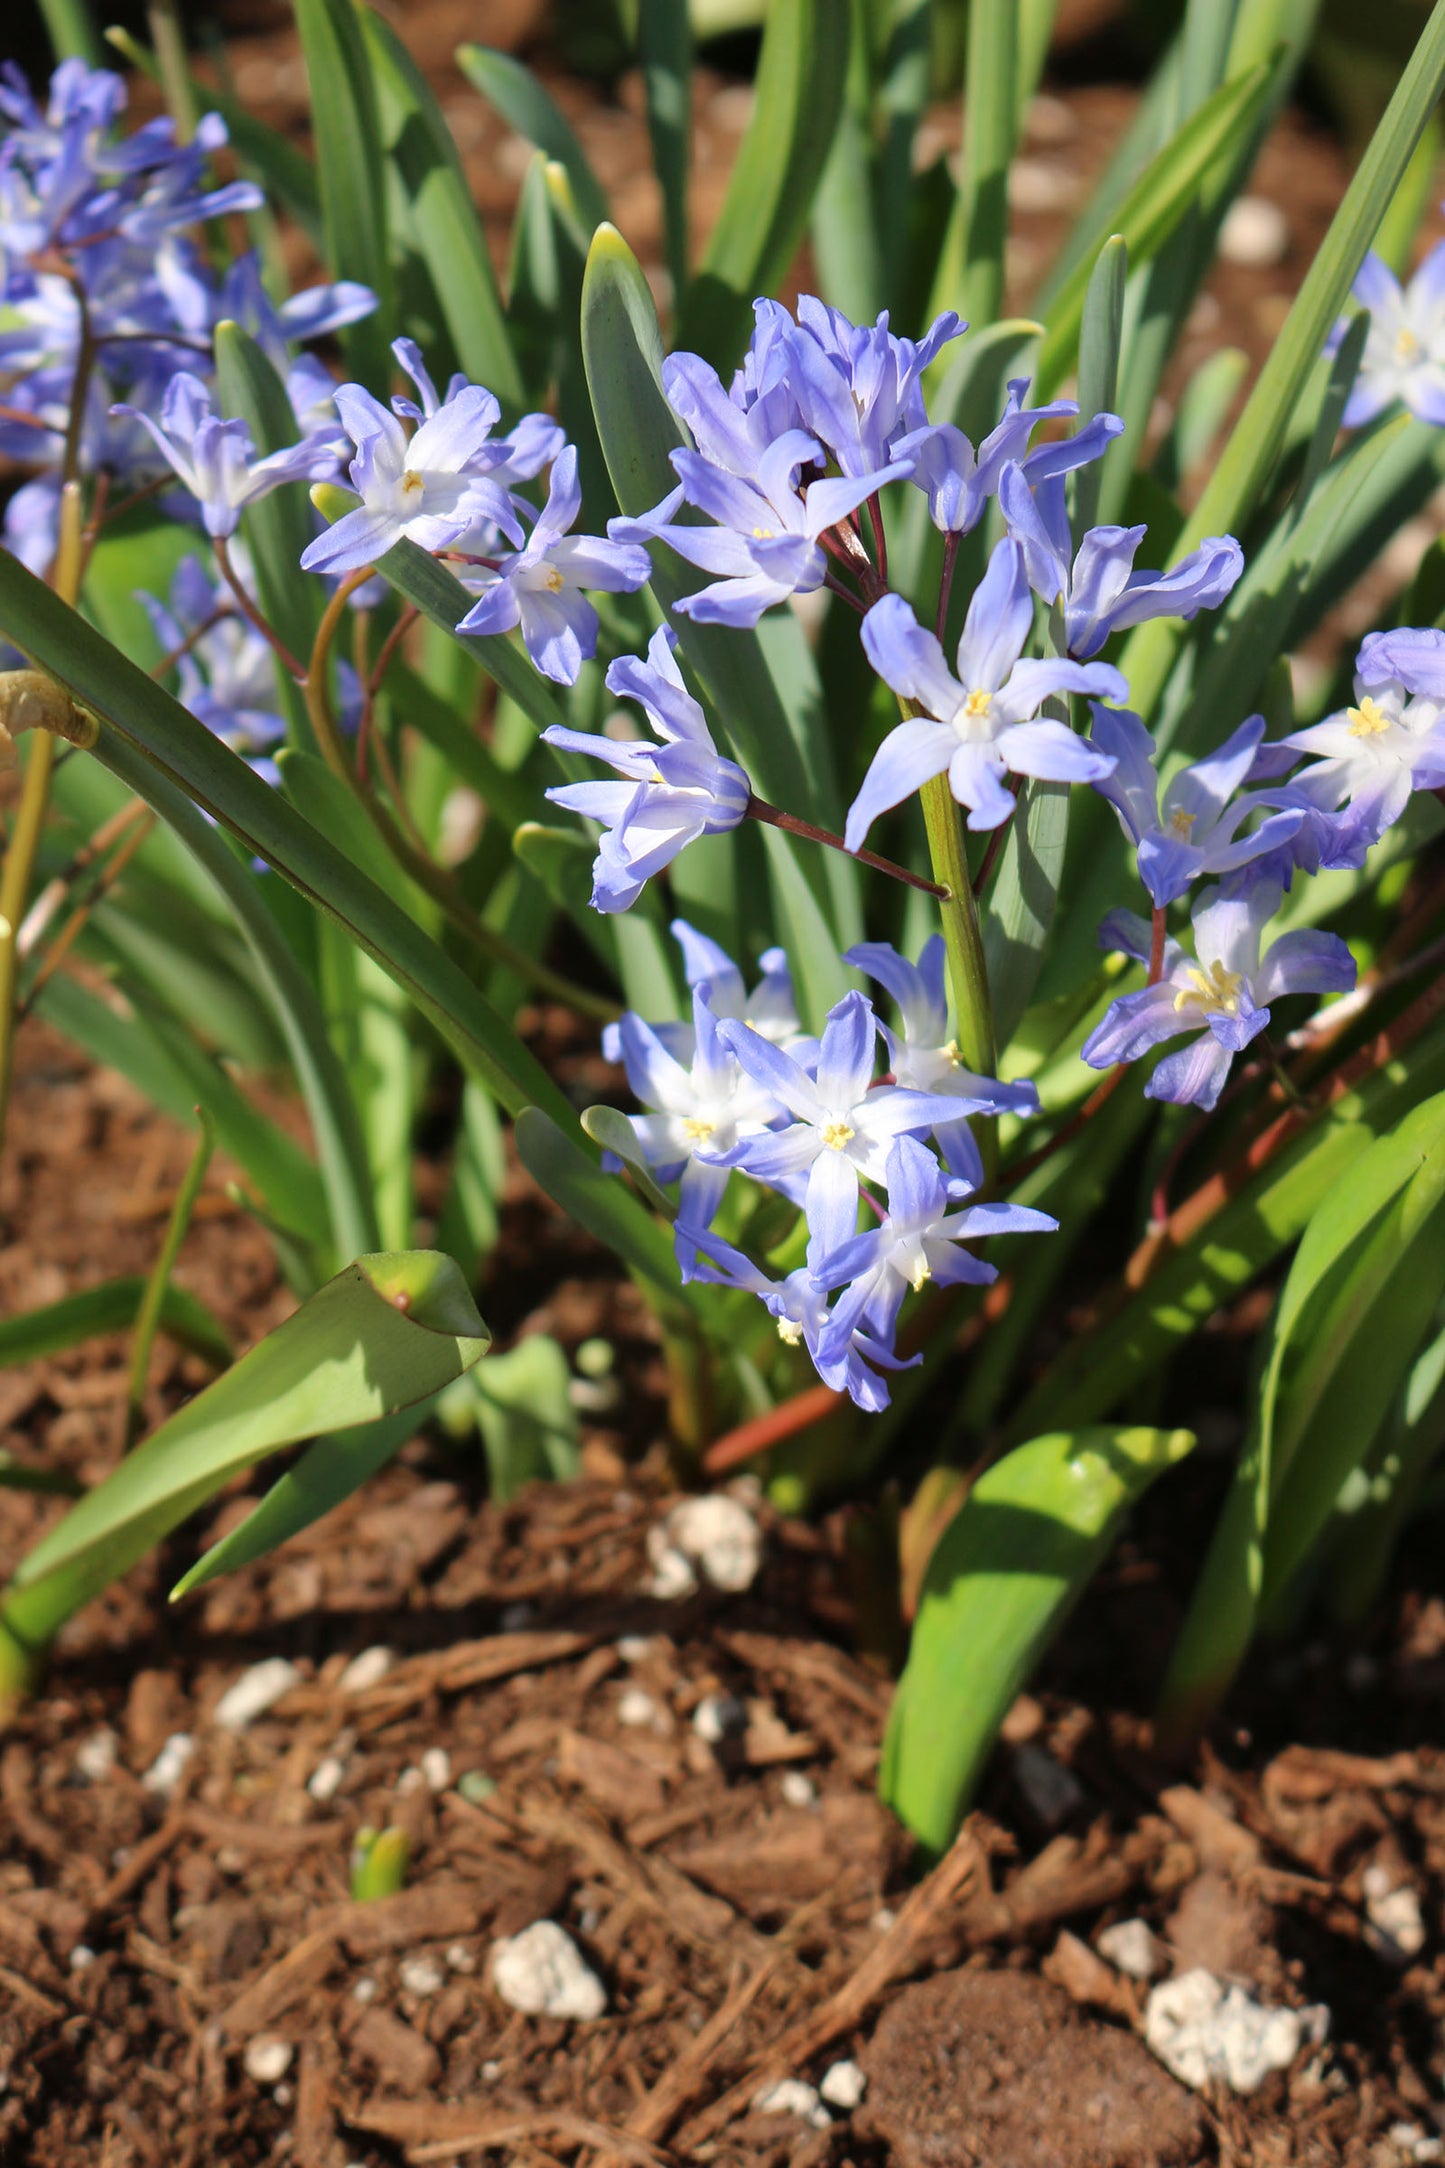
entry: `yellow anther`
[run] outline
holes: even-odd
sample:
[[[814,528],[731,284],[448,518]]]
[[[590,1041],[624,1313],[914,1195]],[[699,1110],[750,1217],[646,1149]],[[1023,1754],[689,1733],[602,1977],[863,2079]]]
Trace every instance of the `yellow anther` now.
[[[1418,359],[1422,350],[1422,343],[1416,333],[1408,327],[1402,327],[1397,334],[1394,344],[1393,358],[1398,366],[1408,366]]]
[[[416,471],[407,468],[402,475],[401,488],[404,495],[412,495],[424,491],[426,484],[423,476]]]
[[[1171,816],[1169,825],[1171,833],[1180,840],[1187,841],[1198,816],[1179,807]]]
[[[693,1141],[702,1141],[714,1135],[717,1126],[714,1121],[700,1117],[686,1118],[683,1124],[685,1134]]]
[[[1240,991],[1244,983],[1243,974],[1228,970],[1221,961],[1217,960],[1206,970],[1198,966],[1190,966],[1185,973],[1187,984],[1176,993],[1173,1006],[1177,1013],[1193,1006],[1207,1013],[1238,1015]]]
[[[555,593],[562,591],[566,583],[564,575],[556,566],[547,568],[544,578],[544,584],[548,590]]]
[[[964,704],[962,713],[966,719],[979,720],[987,718],[991,711],[993,697],[989,692],[976,688],[970,692]]]
[[[916,1258],[911,1264],[908,1275],[911,1285],[915,1291],[920,1291],[924,1285],[931,1277],[931,1267],[921,1249]]]
[[[1359,738],[1370,737],[1381,734],[1391,727],[1391,719],[1382,709],[1373,697],[1366,696],[1357,707],[1348,710],[1348,727],[1350,735]]]
[[[776,531],[769,527],[755,526],[752,531],[754,539],[774,539]]]
[[[786,1345],[795,1346],[801,1343],[803,1336],[803,1329],[799,1322],[787,1317],[779,1317],[777,1321],[778,1336]]]
[[[956,1039],[950,1039],[940,1050],[949,1065],[956,1068],[962,1066],[962,1056]]]
[[[822,1128],[822,1140],[825,1146],[831,1149],[842,1151],[855,1136],[855,1130],[842,1119],[833,1119]]]

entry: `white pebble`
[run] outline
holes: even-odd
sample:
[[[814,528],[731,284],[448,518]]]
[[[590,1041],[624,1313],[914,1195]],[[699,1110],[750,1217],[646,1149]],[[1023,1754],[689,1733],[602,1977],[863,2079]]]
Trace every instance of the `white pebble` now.
[[[1264,268],[1280,264],[1289,252],[1290,234],[1288,219],[1281,208],[1267,199],[1246,195],[1238,198],[1226,214],[1219,235],[1219,255],[1224,261],[1238,266]]]
[[[880,1907],[871,1918],[870,1925],[875,1932],[885,1933],[892,1929],[896,1922],[896,1913],[890,1907]]]
[[[616,1653],[624,1663],[631,1665],[644,1661],[650,1653],[653,1645],[652,1637],[640,1635],[621,1636],[614,1645]]]
[[[645,1689],[635,1686],[628,1686],[620,1695],[617,1705],[617,1717],[620,1724],[632,1728],[641,1728],[653,1726],[659,1714],[658,1705]]]
[[[285,2075],[294,2060],[293,2044],[278,2035],[262,2033],[248,2042],[243,2055],[243,2065],[248,2076],[258,2085],[275,2086]]]
[[[238,1734],[285,1697],[300,1681],[301,1675],[296,1666],[283,1657],[273,1657],[251,1666],[228,1688],[214,1708],[213,1720],[224,1729]]]
[[[363,1650],[346,1665],[337,1682],[337,1691],[344,1694],[360,1693],[376,1685],[388,1675],[396,1663],[396,1654],[390,1647],[378,1644]]]
[[[1218,2078],[1240,2095],[1254,2092],[1271,2072],[1287,2068],[1306,2044],[1321,2045],[1329,2030],[1330,2013],[1320,2004],[1303,2010],[1260,2005],[1238,1985],[1226,1983],[1200,1967],[1153,1988],[1146,2004],[1144,2032],[1147,2044],[1177,2079],[1197,2090]]]
[[[409,1994],[419,1997],[427,1997],[438,1993],[444,1984],[444,1972],[434,1961],[425,1957],[415,1957],[404,1960],[399,1967],[398,1975],[402,1988]]]
[[[705,1743],[716,1746],[728,1738],[737,1736],[747,1728],[747,1711],[742,1702],[732,1695],[722,1693],[705,1696],[698,1704],[692,1716],[692,1729]]]
[[[822,2101],[844,2112],[850,2112],[860,2105],[866,2092],[867,2080],[860,2066],[852,2059],[837,2061],[826,2070],[818,2089]]]
[[[1387,2134],[1389,2141],[1405,2154],[1408,2159],[1422,2163],[1436,2162],[1445,2159],[1445,2141],[1438,2136],[1428,2135],[1420,2125],[1401,2122],[1391,2126]]]
[[[174,1791],[186,1767],[195,1754],[195,1742],[189,1733],[179,1732],[170,1736],[141,1780],[144,1789],[166,1797]]]
[[[317,1766],[307,1784],[308,1795],[319,1804],[329,1803],[338,1793],[346,1775],[346,1766],[343,1760],[335,1755],[327,1755]]]
[[[690,1562],[684,1553],[669,1542],[664,1525],[659,1524],[649,1529],[646,1544],[647,1555],[652,1571],[646,1590],[654,1599],[660,1601],[676,1601],[693,1594],[698,1586],[697,1577]]]
[[[669,1512],[663,1525],[668,1545],[701,1570],[702,1577],[715,1588],[734,1594],[747,1590],[756,1578],[762,1561],[762,1536],[753,1514],[737,1497],[715,1494],[684,1499]]]
[[[508,2006],[525,2014],[586,2022],[601,2017],[607,2008],[606,1990],[565,1931],[554,1921],[544,1920],[492,1946],[490,1971],[496,1991]]]
[[[449,1946],[445,1954],[448,1967],[454,1972],[464,1975],[474,1973],[478,1967],[475,1955],[464,1943],[456,1942]]]
[[[1419,1897],[1410,1884],[1394,1886],[1390,1869],[1377,1861],[1366,1868],[1362,1880],[1367,1918],[1366,1941],[1387,1962],[1403,1965],[1420,1952],[1427,1937]]]
[[[102,1726],[82,1740],[76,1751],[75,1767],[78,1774],[90,1783],[102,1783],[112,1775],[118,1756],[118,1738],[109,1726]]]
[[[481,2065],[480,2074],[483,2081],[489,2083],[495,2083],[502,2075],[502,2066],[500,2062],[493,2060],[488,2060]]]
[[[375,2000],[379,1991],[377,1982],[369,1976],[361,1976],[355,1983],[351,1991],[353,1999],[364,2005],[369,2004]]]
[[[829,2128],[831,2120],[826,2109],[822,2106],[819,2093],[811,2084],[790,2077],[764,2089],[755,2096],[752,2106],[761,2113],[793,2116],[818,2129]]]
[[[794,1807],[805,1808],[814,1805],[817,1799],[816,1787],[810,1778],[799,1770],[791,1769],[784,1772],[779,1785],[784,1802]]]
[[[1152,1979],[1165,1967],[1165,1954],[1156,1936],[1142,1919],[1135,1918],[1116,1923],[1100,1932],[1096,1940],[1096,1947],[1100,1955],[1128,1977],[1142,1981]]]
[[[447,1750],[437,1745],[425,1750],[420,1758],[419,1767],[428,1788],[434,1793],[440,1793],[446,1790],[451,1782],[451,1760]]]
[[[86,1970],[96,1962],[96,1951],[82,1943],[78,1943],[70,1950],[68,1963],[73,1972],[81,1972]]]
[[[275,2086],[272,2091],[272,2099],[278,2107],[284,2109],[290,2106],[294,2097],[293,2088],[288,2084],[282,2083]]]
[[[1083,1803],[1083,1790],[1074,1774],[1048,1750],[1034,1742],[1027,1742],[1016,1747],[1013,1754],[1013,1772],[1020,1791],[1034,1816],[1045,1830],[1052,1832],[1075,1813]]]

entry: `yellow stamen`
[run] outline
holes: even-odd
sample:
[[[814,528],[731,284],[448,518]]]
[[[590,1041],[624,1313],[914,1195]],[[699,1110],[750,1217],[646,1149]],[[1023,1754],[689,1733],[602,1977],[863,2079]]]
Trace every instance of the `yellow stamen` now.
[[[1348,710],[1348,727],[1350,735],[1359,738],[1369,737],[1381,734],[1391,727],[1391,719],[1381,708],[1374,698],[1366,696],[1357,707]]]
[[[1198,816],[1181,808],[1175,810],[1170,819],[1170,832],[1181,840],[1187,841]]]
[[[924,1285],[931,1277],[931,1268],[925,1255],[921,1251],[910,1267],[909,1278],[914,1291],[920,1291]]]
[[[753,537],[757,539],[770,539],[775,538],[775,530],[761,526],[755,526],[752,531]]]
[[[421,474],[408,468],[404,472],[401,483],[403,495],[412,495],[425,490],[425,480]]]
[[[1393,357],[1397,366],[1408,366],[1417,360],[1422,350],[1421,340],[1409,327],[1402,327],[1396,336]]]
[[[1187,984],[1176,993],[1173,1006],[1176,1013],[1196,1006],[1205,1013],[1238,1015],[1240,991],[1244,983],[1243,974],[1229,970],[1217,960],[1206,970],[1196,965],[1189,967],[1185,973]]]
[[[992,695],[985,690],[975,689],[970,692],[964,704],[962,713],[967,720],[983,720],[990,715],[992,703]]]
[[[956,1068],[962,1066],[962,1056],[956,1039],[951,1039],[940,1049],[943,1055],[951,1066]]]
[[[694,1141],[702,1141],[714,1135],[717,1126],[714,1121],[699,1117],[692,1117],[685,1120],[683,1126],[686,1135]]]
[[[787,1345],[795,1346],[801,1343],[803,1336],[802,1326],[798,1321],[785,1317],[779,1317],[777,1324],[778,1337]]]
[[[856,1132],[843,1119],[833,1119],[822,1128],[822,1139],[825,1146],[841,1152],[853,1138]]]
[[[547,569],[544,579],[545,586],[554,593],[562,591],[565,585],[565,578],[562,572],[554,566]]]

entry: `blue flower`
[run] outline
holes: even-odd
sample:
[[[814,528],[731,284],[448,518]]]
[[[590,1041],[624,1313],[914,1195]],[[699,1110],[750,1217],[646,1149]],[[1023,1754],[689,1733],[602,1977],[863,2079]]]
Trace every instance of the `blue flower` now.
[[[931,1280],[941,1284],[988,1284],[997,1278],[997,1268],[959,1245],[1003,1233],[1056,1231],[1058,1222],[1044,1212],[1000,1202],[955,1209],[975,1186],[959,1179],[945,1179],[933,1154],[916,1139],[903,1134],[894,1141],[887,1156],[888,1215],[881,1226],[852,1236],[813,1267],[812,1278],[823,1288],[846,1287],[822,1336],[822,1349],[829,1355],[861,1328],[881,1346],[893,1347],[900,1305],[909,1288],[918,1291]]]
[[[716,753],[700,706],[686,690],[674,657],[675,635],[663,626],[650,641],[647,660],[622,657],[609,668],[606,682],[611,691],[637,700],[646,711],[662,743],[615,739],[554,726],[542,734],[544,743],[606,761],[626,780],[567,785],[545,793],[554,802],[605,825],[594,867],[593,907],[606,913],[628,909],[648,880],[701,834],[726,832],[744,819],[752,792],[748,777],[738,765]]]
[[[1230,873],[1288,843],[1306,820],[1300,808],[1272,812],[1251,836],[1236,837],[1242,823],[1262,808],[1288,806],[1288,792],[1257,792],[1234,796],[1249,775],[1266,727],[1260,714],[1246,720],[1215,753],[1177,773],[1159,798],[1154,741],[1136,714],[1095,705],[1092,742],[1115,761],[1113,771],[1093,785],[1115,808],[1125,833],[1136,846],[1139,874],[1155,906],[1162,908],[1178,898],[1198,876]]]
[[[804,427],[824,445],[844,476],[867,479],[876,488],[876,474],[898,457],[898,440],[928,422],[922,395],[922,375],[944,347],[967,328],[952,310],[941,314],[919,342],[891,333],[886,310],[872,326],[858,325],[811,296],[799,299],[797,328],[785,340],[789,360],[788,381]]]
[[[243,509],[285,482],[329,476],[335,468],[330,444],[311,438],[260,459],[245,421],[221,419],[214,413],[210,393],[200,379],[184,370],[172,377],[165,396],[159,425],[134,406],[121,403],[110,408],[112,415],[130,417],[146,430],[167,462],[200,505],[207,533],[223,539],[235,533]]]
[[[888,481],[910,473],[908,462],[894,463],[859,477],[847,475],[818,479],[799,489],[800,470],[824,464],[823,446],[801,430],[790,430],[765,447],[749,480],[727,472],[694,451],[679,449],[670,454],[680,486],[650,512],[638,518],[611,520],[608,534],[615,540],[632,543],[664,542],[690,563],[715,576],[713,583],[678,601],[676,608],[698,621],[752,628],[769,607],[823,585],[828,559],[818,540]],[[674,524],[674,515],[686,501],[715,521],[712,527]]]
[[[999,478],[998,497],[1009,531],[1023,547],[1029,581],[1041,600],[1064,611],[1066,652],[1082,660],[1098,654],[1112,633],[1158,617],[1193,618],[1202,608],[1217,607],[1228,595],[1243,571],[1243,552],[1232,536],[1208,538],[1167,572],[1135,571],[1133,561],[1146,527],[1097,526],[1085,533],[1075,557],[1061,472],[1035,467],[1031,475],[1011,463]]]
[[[755,331],[730,388],[725,390],[712,365],[686,350],[669,355],[662,364],[663,386],[671,407],[689,428],[697,453],[708,463],[736,476],[752,477],[766,448],[787,432],[801,426],[801,414],[790,381],[790,342],[795,329],[791,316],[779,302],[761,298],[754,303]]]
[[[1433,424],[1445,423],[1445,243],[1434,245],[1404,289],[1382,259],[1372,251],[1365,257],[1351,291],[1371,317],[1360,367],[1342,418],[1346,427],[1360,427],[1397,400],[1420,419]],[[1341,318],[1330,337],[1328,349],[1333,354],[1346,333],[1349,319]]]
[[[1399,819],[1413,791],[1445,786],[1445,636],[1434,630],[1403,630],[1367,636],[1357,659],[1354,704],[1278,742],[1281,748],[1322,757],[1295,773],[1283,795],[1331,817],[1319,843],[1319,865],[1328,868],[1361,866],[1370,847]]]
[[[688,1246],[689,1254],[682,1262],[683,1278],[722,1284],[756,1294],[776,1320],[779,1337],[788,1345],[804,1345],[823,1382],[835,1391],[846,1392],[865,1412],[878,1412],[889,1406],[890,1392],[874,1366],[895,1370],[917,1367],[922,1356],[903,1361],[861,1331],[855,1331],[839,1346],[834,1335],[826,1351],[823,1344],[830,1320],[828,1296],[804,1267],[775,1282],[741,1252],[711,1233],[702,1232]]]
[[[767,1039],[807,1058],[799,1049],[810,1048],[816,1060],[816,1041],[806,1038],[799,1023],[790,972],[785,950],[774,946],[760,956],[763,975],[754,991],[748,992],[740,969],[719,945],[678,916],[669,929],[682,950],[684,977],[690,990],[706,983],[709,1007],[716,1018],[736,1018]],[[674,1058],[685,1065],[692,1061],[695,1040],[691,1024],[669,1020],[648,1026]],[[623,1058],[619,1024],[610,1022],[603,1029],[601,1046],[604,1059],[620,1063]]]
[[[177,568],[166,604],[143,592],[137,594],[166,653],[186,647],[176,660],[178,700],[216,736],[272,782],[279,779],[270,753],[285,737],[286,725],[276,706],[276,663],[267,641],[235,612],[229,588],[214,586],[196,557],[188,554]]]
[[[886,595],[868,611],[862,630],[863,644],[874,669],[902,698],[916,703],[924,712],[897,725],[879,746],[848,817],[844,838],[850,851],[860,848],[874,819],[946,770],[953,797],[969,809],[969,827],[993,829],[1011,815],[1015,801],[1001,780],[1007,772],[1060,781],[1094,781],[1114,764],[1059,720],[1033,720],[1046,697],[1069,690],[1122,699],[1128,688],[1119,672],[1107,664],[1020,659],[1033,625],[1033,606],[1020,545],[1007,539],[997,546],[970,604],[957,652],[957,679],[949,672],[938,639],[921,627],[901,595]]]
[[[652,568],[646,549],[568,532],[582,509],[575,448],[568,445],[552,469],[548,499],[523,549],[500,563],[497,572],[466,571],[462,583],[482,597],[458,624],[458,633],[501,634],[520,626],[529,657],[541,673],[564,686],[574,684],[584,662],[595,656],[599,626],[598,614],[581,589],[633,592],[646,583]]]
[[[1272,1001],[1296,993],[1347,992],[1355,985],[1356,968],[1346,944],[1333,934],[1302,930],[1281,934],[1261,960],[1262,931],[1282,902],[1279,883],[1255,878],[1238,890],[1212,889],[1193,911],[1195,959],[1171,939],[1165,945],[1163,978],[1156,984],[1116,999],[1082,1048],[1082,1059],[1100,1069],[1135,1060],[1153,1048],[1184,1033],[1196,1034],[1192,1045],[1161,1060],[1145,1088],[1146,1097],[1210,1109],[1216,1105],[1234,1057],[1268,1026]],[[1149,955],[1151,928],[1132,913],[1111,912],[1100,929],[1100,946],[1119,948],[1143,961]]]
[[[967,1119],[968,1115],[1031,1114],[1038,1112],[1037,1089],[1029,1082],[1006,1084],[963,1068],[956,1040],[950,1035],[946,985],[946,949],[942,935],[934,934],[925,943],[915,966],[886,943],[859,943],[845,952],[844,960],[879,983],[897,1004],[902,1031],[901,1037],[880,1020],[879,1027],[888,1048],[894,1080],[901,1087],[937,1094],[955,1104],[934,1127],[934,1137],[950,1169],[977,1187],[983,1180],[982,1162]]]
[[[1123,431],[1124,423],[1116,416],[1103,414],[1060,444],[1046,445],[1031,453],[1024,449],[1034,428],[1046,420],[1076,416],[1079,408],[1073,400],[1056,400],[1033,410],[1022,407],[1029,379],[1010,380],[1005,415],[977,448],[955,424],[931,425],[901,438],[895,447],[896,456],[913,460],[913,483],[926,491],[932,523],[946,534],[963,535],[978,524],[1007,464],[1018,463],[1031,484],[1036,477],[1070,471],[1102,455],[1110,439]]]
[[[796,1058],[731,1019],[719,1024],[719,1034],[748,1075],[794,1118],[785,1128],[740,1143],[716,1156],[719,1165],[737,1166],[756,1180],[802,1194],[810,1233],[808,1256],[810,1266],[855,1232],[861,1178],[882,1179],[889,1145],[901,1132],[930,1130],[949,1110],[937,1094],[873,1085],[877,1024],[869,1001],[852,991],[828,1013],[814,1075]]]

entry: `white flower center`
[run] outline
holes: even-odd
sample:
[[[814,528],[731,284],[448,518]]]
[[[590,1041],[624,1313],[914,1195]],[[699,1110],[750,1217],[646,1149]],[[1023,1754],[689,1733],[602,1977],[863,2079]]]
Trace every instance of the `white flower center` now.
[[[1408,327],[1401,327],[1395,338],[1393,354],[1394,361],[1398,366],[1409,367],[1419,360],[1422,350],[1422,343],[1416,333]]]
[[[1173,1005],[1176,1013],[1195,1005],[1205,1014],[1238,1015],[1241,989],[1244,983],[1243,974],[1229,970],[1217,959],[1207,970],[1191,965],[1184,974],[1185,983],[1176,994]]]
[[[424,492],[426,487],[424,476],[416,470],[406,468],[401,479],[401,492],[404,498],[413,497]]]

